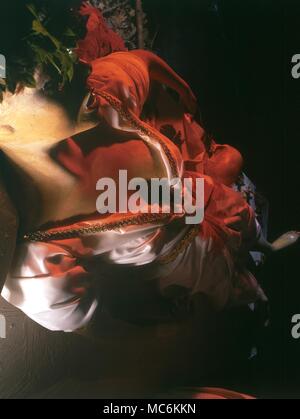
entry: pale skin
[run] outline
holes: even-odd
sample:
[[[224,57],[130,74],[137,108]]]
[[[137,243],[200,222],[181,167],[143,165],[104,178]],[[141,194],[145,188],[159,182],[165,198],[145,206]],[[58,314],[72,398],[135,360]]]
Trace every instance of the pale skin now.
[[[49,101],[39,90],[26,88],[16,95],[5,94],[4,99],[0,106],[0,147],[10,159],[28,175],[42,198],[42,202],[35,202],[31,204],[41,206],[38,219],[28,221],[28,228],[35,228],[50,221],[64,219],[83,214],[91,214],[95,212],[95,199],[82,199],[82,194],[78,187],[77,180],[54,161],[49,154],[50,149],[62,140],[91,129],[100,123],[88,117],[80,118],[76,121],[72,121],[60,104]],[[128,170],[129,177],[159,177],[163,175],[162,170],[157,167],[147,146],[134,136],[123,133],[124,142],[114,144],[110,147],[102,147],[99,164],[99,177],[116,177],[116,173],[112,171],[110,163],[112,154],[118,157],[118,166],[122,169]],[[133,149],[142,157],[137,161],[132,154]],[[107,125],[104,134],[109,135]],[[101,138],[99,138],[99,146],[101,143]],[[22,212],[22,208],[17,209]]]
[[[79,111],[77,120],[71,120],[64,108],[60,104],[49,100],[43,93],[42,89],[45,78],[38,71],[36,75],[37,88],[24,88],[14,94],[4,93],[4,99],[0,105],[0,147],[17,166],[21,167],[37,190],[36,202],[32,204],[40,207],[39,216],[35,219],[28,219],[26,212],[21,215],[26,224],[25,228],[33,229],[50,221],[66,219],[78,215],[95,213],[95,199],[83,199],[82,194],[75,179],[52,160],[49,154],[49,150],[62,140],[86,131],[100,124],[105,125],[105,135],[109,135],[108,126],[117,131],[124,142],[114,144],[110,147],[103,147],[99,164],[99,177],[117,177],[116,173],[112,173],[110,162],[112,157],[118,155],[118,164],[119,170],[127,170],[129,174],[129,179],[133,177],[152,178],[161,178],[167,176],[166,168],[157,155],[157,151],[149,148],[137,137],[124,128],[117,114],[112,108],[100,110],[97,120],[89,114],[86,104],[89,94],[78,107]],[[134,51],[144,62],[148,69],[151,80],[160,81],[177,91],[186,107],[192,113],[196,110],[196,99],[185,81],[178,76],[167,64],[153,54],[141,51]],[[128,104],[129,108],[136,105],[130,99],[128,91],[120,89],[124,94],[123,102]],[[133,148],[137,153],[140,159],[134,159],[132,153]],[[175,155],[179,151],[171,144]],[[21,206],[18,211],[22,212]]]

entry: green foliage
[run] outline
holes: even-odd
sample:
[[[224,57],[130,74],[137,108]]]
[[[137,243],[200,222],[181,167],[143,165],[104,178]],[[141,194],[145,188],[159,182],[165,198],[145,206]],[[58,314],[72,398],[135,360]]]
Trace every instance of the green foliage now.
[[[76,57],[73,51],[76,45],[77,40],[85,36],[85,23],[69,11],[80,6],[82,0],[27,0],[14,0],[10,0],[1,12],[1,18],[5,24],[0,27],[1,51],[7,58],[7,80],[0,79],[0,101],[3,90],[15,92],[18,85],[31,87],[35,86],[34,74],[37,68],[41,68],[51,79],[50,91],[62,90],[64,86],[73,79],[76,61]],[[89,0],[92,4],[100,9],[109,25],[124,39],[129,49],[137,48],[137,35],[135,9],[133,0]],[[149,46],[146,21],[146,15],[144,23],[146,47]]]
[[[61,83],[63,85],[68,81],[72,80],[74,72],[74,66],[75,58],[71,51],[59,40],[54,36],[50,34],[43,24],[37,11],[33,4],[27,6],[30,11],[35,18],[32,23],[32,34],[29,35],[28,40],[28,44],[35,53],[38,65],[52,65],[59,73],[62,79]],[[47,39],[53,44],[53,49],[46,49],[39,45],[40,41],[44,41],[43,37]],[[75,33],[68,27],[64,35],[75,39]]]
[[[4,90],[15,92],[18,86],[34,87],[36,85],[34,75],[36,70],[40,69],[50,77],[51,81],[50,91],[61,90],[73,79],[76,57],[73,51],[79,38],[85,35],[85,24],[76,13],[72,14],[71,8],[80,5],[80,0],[65,0],[61,3],[57,0],[32,0],[29,4],[24,0],[11,0],[5,11],[7,15],[7,22],[6,27],[2,28],[3,34],[7,34],[7,38],[1,39],[1,51],[7,57],[7,79],[0,79],[0,99]],[[15,29],[10,31],[9,22],[14,22]]]

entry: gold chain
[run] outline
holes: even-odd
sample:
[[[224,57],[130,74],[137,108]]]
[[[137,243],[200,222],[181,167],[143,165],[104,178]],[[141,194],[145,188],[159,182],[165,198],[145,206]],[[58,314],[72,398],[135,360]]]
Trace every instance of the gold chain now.
[[[178,178],[179,174],[177,164],[175,159],[166,143],[158,136],[156,130],[149,125],[144,123],[136,116],[122,105],[121,101],[113,96],[106,92],[101,91],[96,93],[107,101],[112,107],[114,107],[121,117],[124,120],[130,123],[131,127],[132,128],[141,135],[153,138],[157,141],[162,148],[164,153],[168,159],[172,174],[173,178]]]
[[[175,261],[179,254],[183,253],[185,250],[199,234],[199,225],[191,228],[179,242],[172,251],[168,254],[159,258],[159,263],[164,264],[168,264],[174,261]]]
[[[71,239],[80,237],[83,235],[89,235],[111,231],[119,229],[125,227],[146,224],[154,224],[160,222],[168,222],[173,215],[167,214],[140,214],[140,215],[131,217],[117,222],[113,222],[100,224],[96,224],[91,226],[74,228],[66,228],[63,230],[41,230],[24,235],[23,238],[25,241],[42,242],[46,242],[58,240]]]
[[[117,222],[98,224],[91,226],[75,228],[67,228],[63,230],[41,230],[24,235],[23,239],[26,241],[39,242],[46,242],[58,240],[71,239],[80,237],[84,235],[89,235],[116,230],[123,227],[146,224],[154,224],[158,222],[166,222],[170,221],[171,215],[167,214],[143,214],[132,217]],[[158,136],[156,131],[150,126],[145,124],[137,117],[123,106],[120,100],[105,92],[97,92],[97,94],[109,102],[110,105],[114,107],[123,119],[130,123],[131,127],[141,135],[155,139],[159,143],[169,162],[173,177],[178,179],[179,175],[177,164],[175,159],[166,143]],[[175,260],[179,254],[183,252],[187,247],[199,233],[199,226],[196,226],[189,230],[185,236],[177,245],[170,254],[160,258],[159,262],[163,264],[167,264]]]

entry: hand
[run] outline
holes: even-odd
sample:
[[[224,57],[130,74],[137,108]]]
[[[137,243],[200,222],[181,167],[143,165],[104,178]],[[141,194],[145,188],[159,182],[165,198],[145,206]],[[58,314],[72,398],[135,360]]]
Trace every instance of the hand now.
[[[274,252],[282,250],[293,245],[297,243],[300,237],[300,232],[292,231],[287,233],[286,233],[283,235],[273,243],[272,244],[272,249]]]

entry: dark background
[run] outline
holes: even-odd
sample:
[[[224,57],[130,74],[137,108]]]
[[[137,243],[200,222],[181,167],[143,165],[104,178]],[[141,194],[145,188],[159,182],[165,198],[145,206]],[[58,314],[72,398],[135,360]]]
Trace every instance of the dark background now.
[[[294,54],[300,54],[300,1],[248,0],[143,0],[153,44],[153,49],[168,61],[192,86],[198,96],[204,127],[221,143],[228,143],[237,147],[244,155],[247,173],[270,203],[269,238],[273,240],[283,233],[292,229],[300,230],[299,213],[299,183],[298,124],[300,112],[300,80],[294,80],[291,75],[291,59]],[[213,333],[227,334],[221,319],[214,323],[214,331],[205,320],[199,325],[199,345],[185,338],[184,331],[180,341],[184,347],[180,348],[170,329],[157,330],[148,334],[137,327],[109,322],[103,327],[99,341],[91,341],[80,335],[48,332],[0,299],[0,310],[7,318],[7,339],[0,342],[0,398],[87,398],[121,394],[123,398],[134,393],[145,393],[149,388],[168,387],[184,380],[189,385],[221,386],[262,397],[300,397],[300,342],[291,338],[292,316],[300,311],[299,246],[269,258],[257,274],[270,300],[271,326],[259,338],[258,357],[242,367],[235,354],[242,352],[252,339],[251,321],[240,322],[231,316],[231,327],[238,339],[230,342],[232,357],[227,347],[215,349],[205,343]],[[201,377],[189,360],[189,355],[204,359],[205,365],[207,352],[220,353],[225,357],[218,357],[217,366],[221,365],[226,372],[224,376]],[[194,383],[190,378],[195,369]],[[225,341],[221,335],[219,341]]]
[[[218,142],[233,144],[244,154],[247,173],[270,203],[269,239],[274,239],[285,231],[300,229],[299,210],[299,161],[300,81],[291,77],[291,61],[293,54],[300,54],[300,32],[299,28],[300,10],[299,2],[290,0],[281,1],[265,0],[191,0],[179,2],[172,0],[145,0],[144,4],[149,20],[154,49],[170,63],[192,86],[198,97],[205,128],[212,133]],[[294,314],[300,313],[299,246],[268,259],[258,275],[270,299],[271,313],[271,325],[261,343],[259,355],[253,366],[253,377],[247,376],[257,394],[268,396],[300,396],[300,342],[291,338],[291,319]]]

